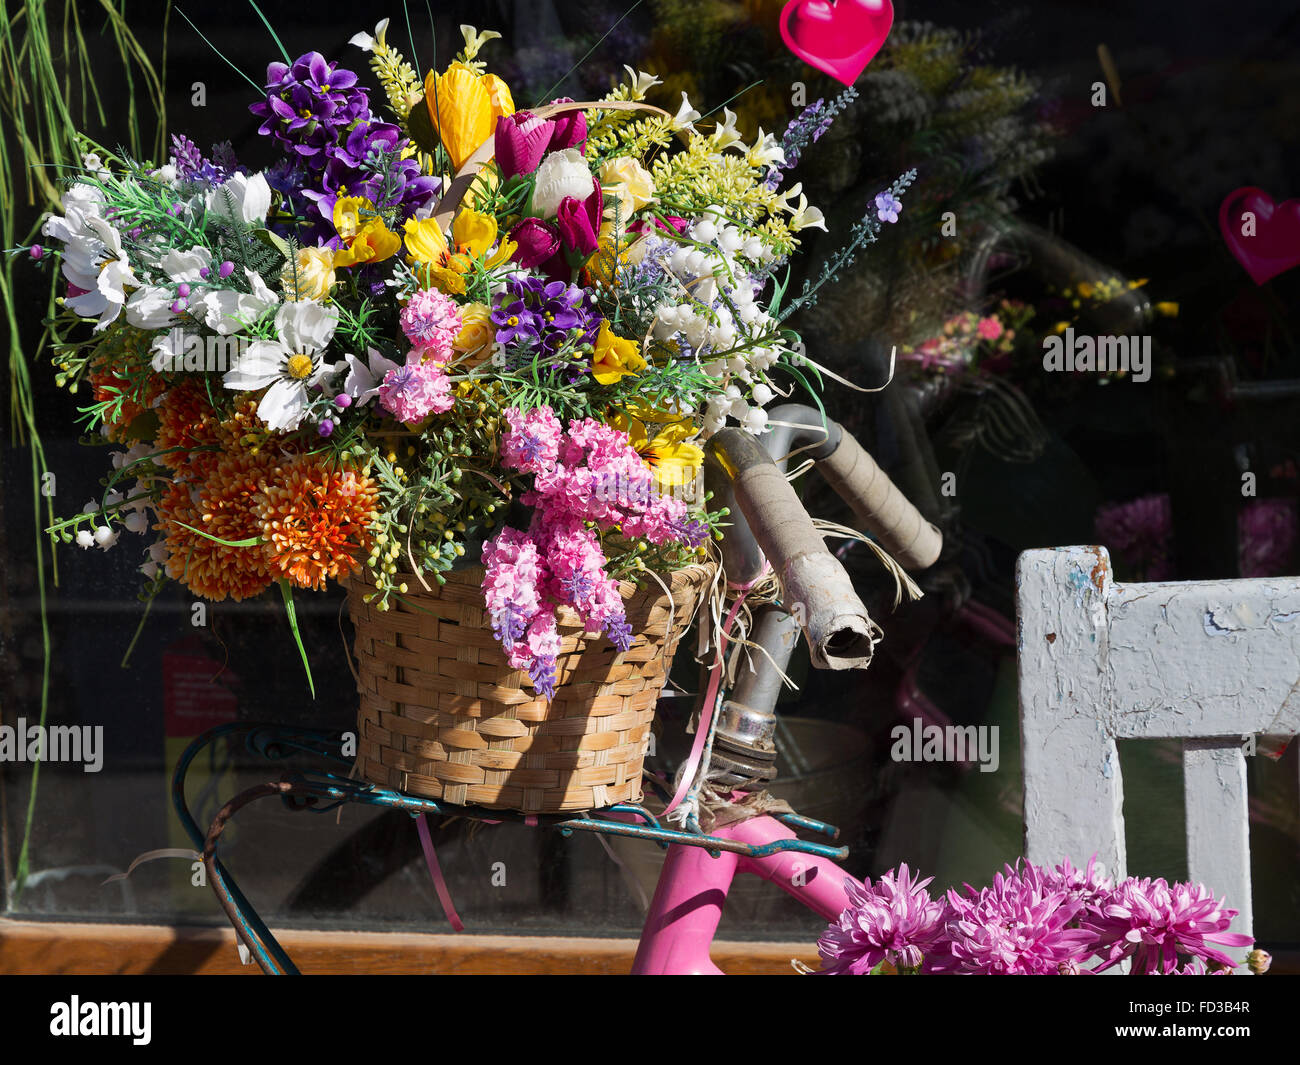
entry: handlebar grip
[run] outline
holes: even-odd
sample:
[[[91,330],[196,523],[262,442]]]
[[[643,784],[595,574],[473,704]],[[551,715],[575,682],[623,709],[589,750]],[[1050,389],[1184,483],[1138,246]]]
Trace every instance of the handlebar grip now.
[[[844,432],[836,450],[818,462],[818,469],[837,494],[848,503],[861,523],[906,570],[924,570],[937,561],[943,546],[942,532],[922,516],[851,434]]]
[[[779,578],[787,608],[796,613],[808,639],[811,659],[816,668],[837,670],[867,667],[872,657],[877,631],[841,563],[827,550],[823,536],[815,527],[787,479],[756,439],[738,429],[725,429],[711,438],[705,452],[706,478],[727,486],[743,517],[742,538],[751,536],[773,567]],[[718,471],[711,479],[709,469]]]

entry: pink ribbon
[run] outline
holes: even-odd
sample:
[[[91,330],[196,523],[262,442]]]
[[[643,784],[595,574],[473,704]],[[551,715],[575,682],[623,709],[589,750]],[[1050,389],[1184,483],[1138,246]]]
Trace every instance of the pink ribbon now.
[[[724,622],[720,633],[715,661],[710,671],[710,678],[696,734],[685,769],[675,795],[664,811],[665,815],[675,809],[686,796],[697,774],[716,711],[716,699],[721,677],[725,650],[731,627],[748,591],[767,571],[768,567],[765,562],[763,571],[755,580],[744,585],[729,584],[730,588],[740,593],[735,600]]]
[[[431,878],[445,914],[454,931],[459,932],[464,930],[464,925],[456,910],[439,864],[431,837],[426,815],[421,814],[417,821],[418,834]]]

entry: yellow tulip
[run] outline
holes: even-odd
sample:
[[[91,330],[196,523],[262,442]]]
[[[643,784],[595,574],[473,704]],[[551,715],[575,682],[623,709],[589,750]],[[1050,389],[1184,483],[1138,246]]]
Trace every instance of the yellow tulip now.
[[[496,240],[498,229],[495,217],[483,214],[471,209],[461,209],[452,226],[453,239],[456,245],[475,257],[480,257],[489,249]]]
[[[351,238],[348,248],[337,252],[334,259],[335,266],[349,266],[361,263],[369,263],[382,261],[396,254],[401,246],[401,240],[397,235],[386,228],[382,221],[375,220],[366,224]]]
[[[487,74],[482,77],[482,81],[489,94],[492,104],[493,123],[491,128],[495,129],[495,119],[513,114],[516,109],[511,92],[507,84],[495,75]]]
[[[485,78],[464,64],[453,63],[444,74],[429,73],[425,81],[426,104],[432,124],[449,156],[454,170],[459,171],[464,164],[494,131],[499,106]],[[509,102],[509,93],[503,84],[494,84],[498,97]],[[513,102],[508,113],[513,113]]]
[[[445,259],[449,251],[445,236],[434,219],[413,219],[406,221],[404,228],[405,241],[408,255],[413,259],[422,263],[440,263]]]
[[[599,384],[613,384],[625,376],[638,374],[647,364],[640,354],[636,342],[616,336],[610,329],[607,321],[602,321],[592,361],[592,375]]]

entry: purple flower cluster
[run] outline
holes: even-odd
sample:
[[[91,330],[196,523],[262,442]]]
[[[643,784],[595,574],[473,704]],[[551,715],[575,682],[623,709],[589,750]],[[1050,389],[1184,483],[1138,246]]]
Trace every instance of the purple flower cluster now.
[[[250,112],[263,119],[258,133],[274,137],[291,157],[300,158],[319,183],[318,188],[304,190],[305,197],[314,202],[322,223],[331,222],[335,200],[343,188],[349,195],[367,197],[379,207],[395,209],[400,219],[407,219],[431,200],[439,185],[438,179],[421,175],[417,161],[396,158],[407,143],[398,126],[377,121],[371,113],[366,89],[357,87],[357,74],[329,62],[317,52],[308,52],[290,65],[274,61],[267,67],[266,100],[250,105]]]
[[[1125,503],[1102,505],[1095,514],[1095,532],[1099,542],[1105,545],[1127,566],[1135,571],[1134,579],[1150,581],[1170,580],[1173,576],[1172,555],[1173,524],[1171,503],[1168,494],[1147,495]]]
[[[1095,861],[1080,871],[1066,861],[1051,870],[1022,862],[995,875],[992,885],[978,890],[970,886],[933,898],[926,889],[932,880],[919,881],[904,864],[875,883],[845,879],[849,905],[819,939],[824,974],[867,975],[884,961],[900,972],[967,974],[1073,974],[1103,972],[1128,958],[1132,974],[1191,974],[1226,971],[1238,964],[1218,947],[1250,945],[1252,937],[1227,930],[1237,911],[1224,908],[1204,886],[1130,877],[1116,886],[1096,872]]]
[[[491,319],[496,328],[496,338],[510,354],[531,356],[538,347],[544,355],[556,357],[567,347],[574,349],[593,345],[599,333],[601,318],[594,310],[595,296],[577,286],[524,275],[515,275],[508,280],[506,287],[495,299]]]
[[[782,180],[782,172],[793,168],[799,163],[802,151],[811,143],[818,141],[831,127],[837,115],[848,107],[859,96],[856,90],[851,86],[846,89],[828,106],[823,97],[806,106],[788,125],[782,137],[782,148],[785,159],[784,163],[769,169],[764,184],[770,190],[775,190]]]
[[[223,183],[239,169],[229,142],[213,146],[212,157],[207,159],[190,139],[182,135],[173,135],[170,162],[176,169],[178,178],[183,181],[201,183],[214,187]]]

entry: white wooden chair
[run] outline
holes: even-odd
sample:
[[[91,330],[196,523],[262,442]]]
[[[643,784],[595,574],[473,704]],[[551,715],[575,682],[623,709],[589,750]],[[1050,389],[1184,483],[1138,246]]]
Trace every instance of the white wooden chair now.
[[[1024,776],[1026,855],[1031,862],[1054,864],[1066,857],[1080,867],[1095,853],[1114,878],[1127,876],[1122,781],[1116,743],[1121,738],[1182,738],[1189,875],[1240,911],[1231,930],[1253,934],[1245,758],[1300,731],[1300,578],[1125,584],[1113,583],[1109,556],[1104,548],[1076,546],[1023,552],[1017,565],[1019,694]],[[1246,949],[1228,952],[1240,959]]]

